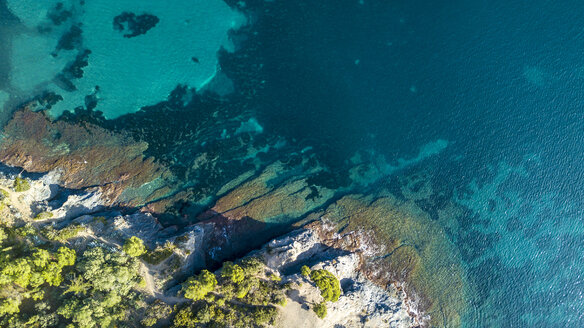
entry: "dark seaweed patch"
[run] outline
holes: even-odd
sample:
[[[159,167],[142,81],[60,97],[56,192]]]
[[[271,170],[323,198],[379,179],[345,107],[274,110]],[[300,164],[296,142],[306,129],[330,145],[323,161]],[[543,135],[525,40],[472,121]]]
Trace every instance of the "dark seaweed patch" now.
[[[54,25],[60,25],[72,17],[72,12],[68,10],[64,9],[64,6],[62,2],[58,2],[55,6],[47,15],[47,17],[51,20]]]
[[[71,92],[77,90],[77,89],[72,80],[82,78],[84,73],[83,68],[88,65],[88,58],[91,51],[86,49],[78,54],[75,60],[67,65],[62,72],[57,75],[54,81],[58,86],[67,91]]]
[[[60,39],[56,47],[56,51],[63,50],[72,50],[81,44],[82,36],[82,31],[80,27],[74,24]]]
[[[122,35],[126,38],[130,38],[138,36],[144,34],[151,29],[156,26],[159,21],[159,18],[153,15],[149,14],[136,15],[136,14],[128,12],[124,12],[116,17],[114,17],[113,26],[116,31],[124,32],[128,31]]]

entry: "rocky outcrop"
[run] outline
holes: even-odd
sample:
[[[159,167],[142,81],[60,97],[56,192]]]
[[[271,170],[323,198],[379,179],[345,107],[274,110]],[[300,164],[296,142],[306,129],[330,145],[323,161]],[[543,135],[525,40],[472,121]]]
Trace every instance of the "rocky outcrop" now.
[[[165,167],[155,162],[153,158],[146,158],[143,154],[148,145],[121,134],[115,134],[104,129],[90,124],[78,125],[60,121],[53,121],[40,112],[35,112],[25,109],[16,112],[4,129],[3,137],[0,143],[0,161],[8,165],[20,167],[29,172],[44,172],[56,171],[60,173],[58,182],[66,188],[77,189],[97,187],[107,203],[128,206],[138,206],[171,193],[170,187],[173,176]]]
[[[326,206],[313,200],[303,200],[301,208],[277,202],[295,196],[282,191],[299,179],[278,177],[279,164],[274,164],[257,177],[244,180],[239,186],[225,192],[213,209],[200,215],[196,223],[182,227],[161,225],[155,217],[144,209],[127,214],[108,207],[109,201],[102,195],[102,189],[94,187],[76,190],[61,187],[61,171],[52,171],[45,175],[23,174],[30,181],[30,189],[14,193],[12,186],[19,169],[5,168],[0,173],[0,188],[8,192],[3,211],[13,213],[14,220],[30,222],[37,226],[52,226],[59,229],[72,224],[83,226],[85,230],[74,242],[79,248],[88,243],[99,243],[118,250],[128,237],[139,236],[151,250],[159,249],[163,257],[143,267],[152,296],[174,303],[185,301],[176,295],[177,283],[201,269],[216,267],[223,261],[244,256],[249,249],[262,248],[251,255],[262,255],[268,268],[294,286],[287,305],[282,309],[282,326],[315,327],[333,327],[338,324],[347,327],[372,327],[457,326],[465,301],[465,276],[450,243],[439,226],[414,204],[400,200],[388,193],[372,195],[346,195]],[[320,301],[318,289],[298,273],[303,264],[315,269],[324,268],[339,278],[343,291],[338,302],[328,304],[328,315],[324,320],[318,319],[309,307]],[[279,217],[304,222],[295,230],[289,233],[290,225],[277,225],[272,220]],[[42,212],[50,212],[52,217],[34,221],[32,217]],[[270,241],[268,236],[285,234]],[[297,323],[294,318],[309,318]]]
[[[231,219],[237,220],[246,217],[268,223],[293,223],[316,208],[320,207],[334,196],[334,191],[327,188],[312,186],[307,182],[307,177],[311,174],[316,173],[318,169],[293,174],[280,162],[275,162],[267,167],[256,177],[240,185],[219,199],[212,208],[213,211]]]
[[[418,318],[412,316],[406,304],[407,297],[403,291],[392,285],[381,287],[366,279],[360,270],[362,266],[362,254],[329,247],[314,228],[302,229],[272,241],[255,254],[263,257],[268,267],[281,273],[284,280],[288,282],[293,286],[288,295],[289,300],[282,310],[277,327],[398,327],[402,328],[418,326]],[[328,314],[324,319],[319,319],[310,308],[315,304],[319,303],[323,300],[318,290],[309,280],[299,274],[300,265],[309,265],[313,270],[324,269],[334,274],[341,281],[342,293],[337,302],[327,302]]]

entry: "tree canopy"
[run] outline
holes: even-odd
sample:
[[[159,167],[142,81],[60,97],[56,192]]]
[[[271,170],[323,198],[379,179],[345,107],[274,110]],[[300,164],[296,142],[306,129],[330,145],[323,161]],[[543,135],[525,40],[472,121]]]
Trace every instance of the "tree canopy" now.
[[[245,278],[244,270],[238,265],[233,263],[229,261],[225,261],[227,262],[224,262],[223,267],[221,273],[221,277],[236,284],[238,284],[244,280]]]
[[[217,280],[214,274],[206,270],[202,270],[200,274],[194,277],[189,278],[183,285],[182,290],[185,297],[196,301],[199,300],[204,299],[207,294],[214,290],[214,289],[217,284]]]
[[[143,241],[139,238],[135,236],[133,236],[128,239],[123,246],[123,248],[124,252],[130,256],[134,257],[138,257],[146,253],[147,251]]]
[[[310,274],[311,279],[316,285],[320,289],[321,295],[325,301],[330,301],[335,302],[339,299],[340,295],[340,284],[338,280],[332,273],[328,271],[323,269],[313,270]]]

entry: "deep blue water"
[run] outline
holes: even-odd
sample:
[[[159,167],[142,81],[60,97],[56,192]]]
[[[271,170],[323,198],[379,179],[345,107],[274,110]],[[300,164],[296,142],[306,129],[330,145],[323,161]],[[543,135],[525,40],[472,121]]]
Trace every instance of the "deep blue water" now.
[[[253,17],[247,36],[238,43],[239,51],[249,51],[247,62],[239,62],[238,74],[247,67],[258,67],[262,82],[247,103],[266,133],[281,136],[294,141],[300,148],[312,146],[331,167],[341,167],[358,150],[371,150],[397,166],[399,158],[414,158],[425,144],[447,139],[449,145],[440,153],[394,173],[401,177],[422,171],[433,186],[434,196],[423,205],[433,215],[450,200],[464,209],[464,215],[437,217],[459,250],[473,288],[473,293],[464,322],[464,327],[584,327],[584,226],[583,221],[584,87],[584,2],[536,0],[446,1],[357,0],[345,1],[272,1],[247,1],[245,8]],[[236,71],[224,61],[227,76]],[[7,83],[3,77],[0,88]]]
[[[298,1],[273,6],[261,21],[260,35],[268,79],[261,100],[260,119],[267,127],[300,139],[310,139],[334,149],[335,160],[342,160],[358,149],[373,149],[393,160],[415,155],[424,144],[439,139],[449,140],[449,147],[435,159],[421,164],[420,170],[429,170],[436,194],[446,194],[468,210],[467,215],[447,224],[451,239],[459,248],[476,290],[476,298],[465,321],[466,327],[584,327],[583,261],[584,231],[582,216],[584,129],[583,109],[584,21],[580,14],[584,9],[583,2],[531,1],[365,1],[362,5],[357,1],[326,2]]]

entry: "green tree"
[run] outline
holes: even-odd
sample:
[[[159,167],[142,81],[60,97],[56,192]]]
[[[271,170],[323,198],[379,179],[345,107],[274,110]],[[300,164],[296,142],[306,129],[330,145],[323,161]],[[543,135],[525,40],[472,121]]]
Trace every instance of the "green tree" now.
[[[57,254],[57,260],[58,264],[62,267],[67,266],[71,266],[75,264],[76,257],[76,253],[75,250],[63,246],[58,249]]]
[[[172,310],[170,306],[162,301],[157,299],[153,303],[149,305],[146,311],[146,315],[141,322],[143,326],[150,327],[156,324],[159,320],[167,318],[172,312]]]
[[[126,241],[123,247],[124,252],[130,256],[134,257],[138,257],[146,253],[147,251],[145,246],[142,240],[136,236],[132,236],[127,240]]]
[[[327,308],[325,302],[321,302],[321,303],[316,304],[313,306],[313,310],[319,318],[323,319],[327,314]]]
[[[34,315],[28,318],[25,325],[27,327],[41,328],[56,327],[58,326],[58,318],[57,314],[52,311],[50,305],[45,302],[40,302],[34,305]]]
[[[92,283],[93,288],[100,291],[116,291],[122,295],[126,294],[139,282],[141,278],[139,274],[139,263],[134,259],[122,253],[105,251],[102,247],[95,247],[89,249],[84,252],[81,260],[77,263],[76,267],[85,280]]]
[[[80,303],[78,299],[74,298],[70,298],[66,300],[64,304],[60,306],[57,310],[57,313],[62,316],[66,319],[71,319],[73,316],[75,311]]]
[[[301,268],[301,275],[305,277],[309,277],[311,273],[311,271],[309,267],[305,265],[304,264]]]
[[[30,184],[28,180],[19,176],[17,176],[14,181],[13,186],[14,190],[17,192],[22,192],[26,191],[30,189]]]
[[[175,327],[180,327],[195,328],[199,326],[200,326],[197,321],[190,307],[186,307],[182,309],[176,314],[176,315],[173,321]]]
[[[67,288],[63,293],[63,295],[67,294],[68,293],[72,293],[75,295],[81,294],[85,295],[88,291],[90,289],[91,285],[90,283],[85,281],[82,276],[79,276],[75,275],[70,281],[70,282]]]
[[[0,316],[2,316],[8,314],[12,314],[17,313],[19,312],[20,300],[12,298],[8,298],[4,299],[0,299]]]
[[[244,280],[245,278],[244,270],[238,265],[233,263],[229,261],[225,261],[227,262],[224,262],[223,267],[221,271],[221,276],[222,278],[230,281],[236,284],[238,284]]]
[[[6,263],[2,271],[2,274],[8,277],[10,281],[11,281],[20,286],[25,288],[30,284],[31,276],[33,271],[31,267],[31,263],[23,258],[17,258]]]
[[[340,284],[337,278],[333,274],[326,270],[321,269],[319,270],[313,270],[310,275],[311,280],[313,281],[320,290],[321,294],[325,301],[329,301],[336,302],[340,295]]]
[[[265,265],[259,257],[253,256],[251,257],[247,257],[242,260],[240,264],[244,271],[244,274],[248,277],[255,276],[261,273],[262,269],[264,269]]]
[[[32,262],[37,269],[41,270],[46,267],[49,262],[51,258],[51,257],[50,253],[46,250],[36,248],[31,257]]]
[[[48,284],[52,286],[58,286],[62,283],[63,279],[62,274],[61,276],[62,268],[59,264],[55,262],[52,262],[48,264],[48,265],[41,273],[43,277]]]
[[[195,277],[189,278],[184,284],[182,288],[185,297],[196,301],[199,300],[204,299],[209,292],[213,291],[217,283],[215,275],[207,270],[202,270],[200,274]]]
[[[0,245],[6,240],[8,236],[5,231],[4,228],[0,227]]]

